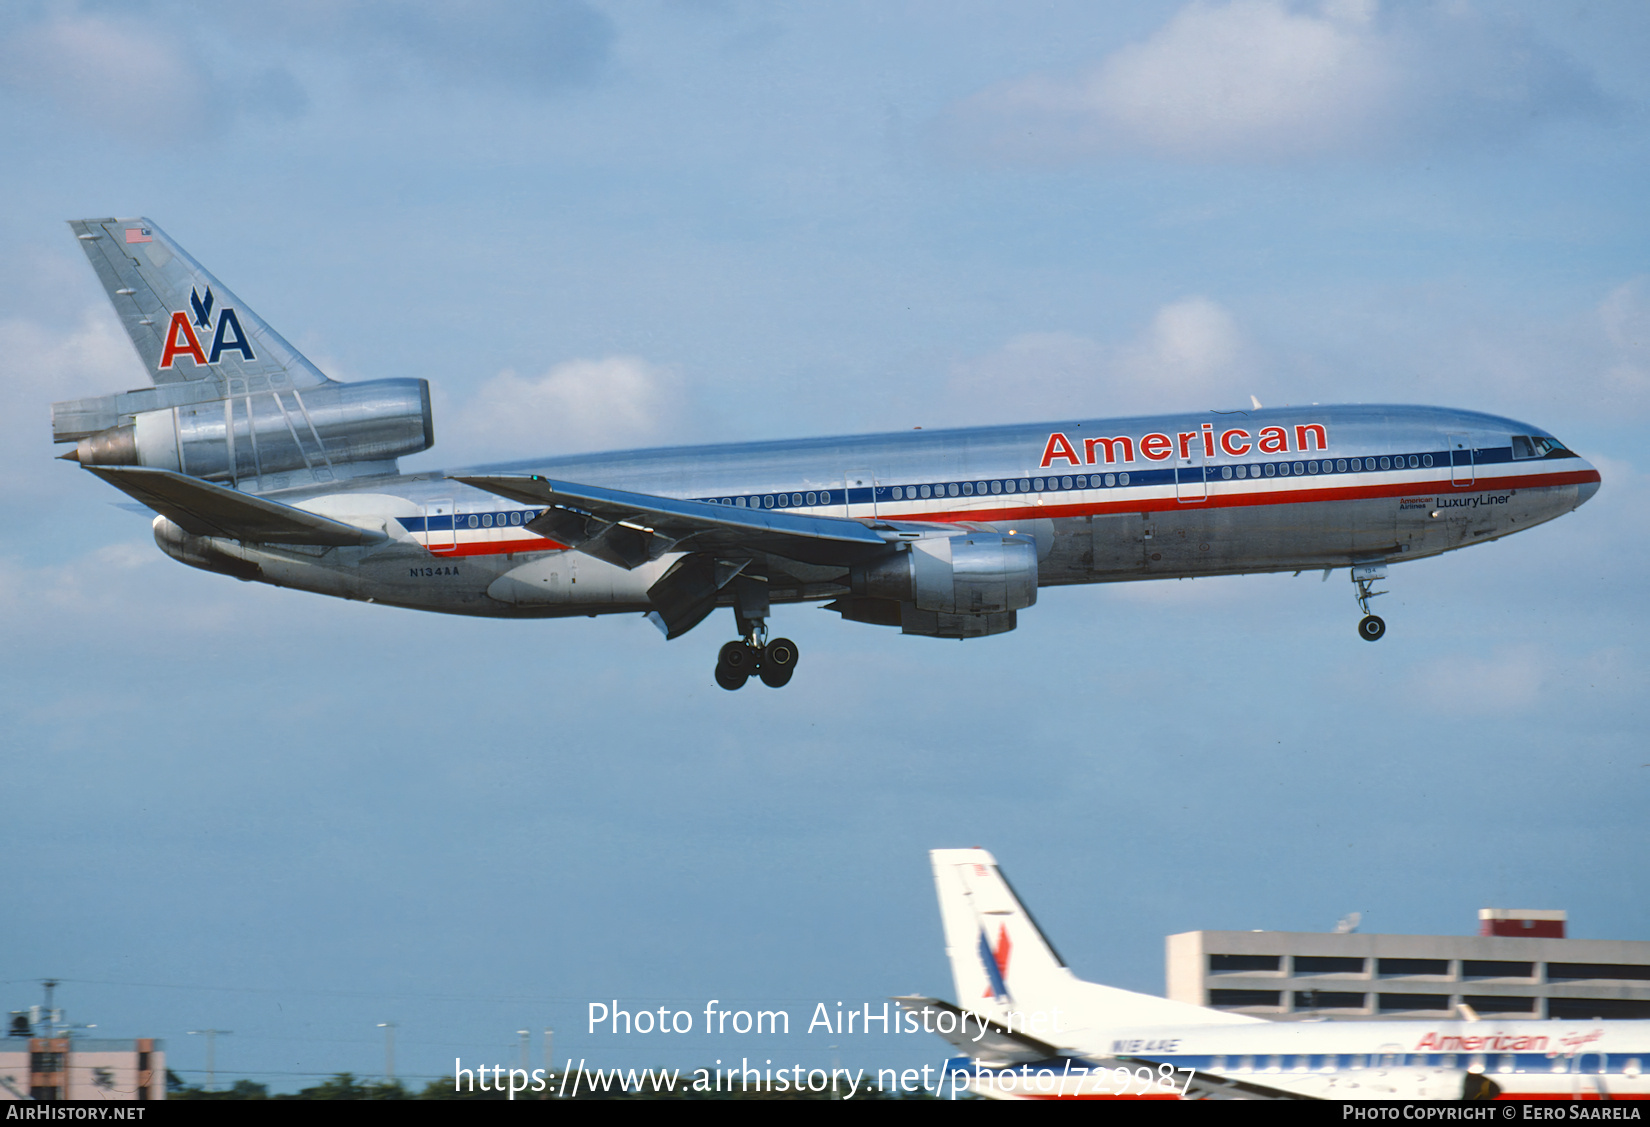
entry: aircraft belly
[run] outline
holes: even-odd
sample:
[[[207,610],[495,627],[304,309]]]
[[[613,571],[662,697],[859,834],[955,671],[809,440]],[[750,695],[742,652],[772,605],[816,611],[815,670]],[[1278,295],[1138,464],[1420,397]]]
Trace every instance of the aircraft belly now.
[[[571,614],[622,611],[645,611],[652,608],[647,593],[676,557],[666,557],[628,571],[575,551],[545,554],[525,561],[498,575],[485,590],[491,601],[513,607],[559,609]]]
[[[1397,503],[1388,497],[1327,502],[1229,507],[1195,505],[1094,518],[1092,522],[1092,575],[1094,580],[1210,575],[1348,564],[1356,560],[1390,556],[1399,550],[1394,518]]]

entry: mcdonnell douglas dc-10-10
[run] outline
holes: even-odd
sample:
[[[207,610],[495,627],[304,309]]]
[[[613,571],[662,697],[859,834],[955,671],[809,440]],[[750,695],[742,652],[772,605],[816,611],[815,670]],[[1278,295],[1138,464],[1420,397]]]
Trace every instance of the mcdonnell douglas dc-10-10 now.
[[[53,405],[54,441],[77,444],[65,455],[155,511],[154,538],[167,555],[203,570],[336,596],[440,612],[521,619],[640,612],[675,639],[720,607],[732,608],[739,637],[720,649],[715,680],[733,690],[753,675],[778,688],[795,672],[797,645],[766,634],[772,604],[819,601],[848,620],[900,628],[906,634],[959,639],[1009,632],[1043,586],[1349,567],[1363,639],[1379,640],[1386,627],[1368,608],[1388,565],[1495,539],[1570,512],[1597,492],[1599,472],[1541,428],[1488,414],[1414,406],[1315,406],[692,447],[558,457],[449,472],[399,473],[397,458],[429,449],[435,436],[426,380],[331,381],[148,219],[71,222],[155,386]]]

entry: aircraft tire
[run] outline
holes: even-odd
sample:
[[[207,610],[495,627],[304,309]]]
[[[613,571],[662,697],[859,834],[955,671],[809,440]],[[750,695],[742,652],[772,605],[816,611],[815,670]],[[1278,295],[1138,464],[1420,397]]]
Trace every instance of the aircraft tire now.
[[[1358,632],[1360,637],[1367,641],[1374,642],[1383,637],[1386,629],[1384,621],[1380,617],[1373,615],[1368,615],[1362,619],[1358,625]]]
[[[744,677],[755,674],[760,664],[760,653],[742,640],[727,642],[720,650],[718,656],[718,669],[724,669]]]
[[[772,641],[764,649],[759,671],[759,675],[765,684],[773,688],[779,688],[788,683],[794,673],[799,654],[798,647],[790,639],[780,638]]]
[[[731,670],[720,663],[716,667],[714,676],[718,685],[726,690],[733,691],[742,688],[749,677],[748,673]]]

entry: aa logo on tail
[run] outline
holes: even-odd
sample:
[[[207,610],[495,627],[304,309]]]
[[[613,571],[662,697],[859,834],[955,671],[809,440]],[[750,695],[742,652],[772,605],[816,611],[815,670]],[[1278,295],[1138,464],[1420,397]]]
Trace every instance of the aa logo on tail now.
[[[236,351],[247,361],[256,360],[255,355],[232,307],[223,307],[218,313],[214,329],[212,315],[215,298],[209,286],[203,298],[192,286],[190,300],[193,313],[193,324],[189,313],[178,311],[172,313],[159,368],[169,370],[180,356],[188,357],[201,366],[218,363],[224,351]],[[207,353],[195,331],[197,327],[204,332],[209,329],[213,330],[211,350]]]
[[[979,954],[990,983],[983,997],[993,997],[999,1001],[1009,1001],[1009,994],[1006,984],[1006,977],[1011,949],[1011,944],[1005,924],[999,926],[999,938],[994,950],[984,930],[979,934]]]

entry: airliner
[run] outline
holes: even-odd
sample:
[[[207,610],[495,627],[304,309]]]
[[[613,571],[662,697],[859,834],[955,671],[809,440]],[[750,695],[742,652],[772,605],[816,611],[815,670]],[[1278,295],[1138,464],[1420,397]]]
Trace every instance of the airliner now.
[[[963,1052],[946,1065],[949,1091],[1002,1099],[1056,1098],[1425,1100],[1498,1099],[1650,1099],[1650,1020],[1506,1021],[1464,1013],[1462,1020],[1278,1022],[1078,980],[1062,960],[985,849],[936,849],[930,854],[957,1003],[917,995],[895,999],[908,1012],[908,1027],[935,1031]]]
[[[327,377],[148,218],[70,222],[154,386],[53,404],[53,437],[79,465],[154,511],[153,534],[162,551],[185,564],[247,580],[398,607],[505,619],[644,614],[671,640],[729,607],[737,636],[719,649],[714,680],[731,691],[755,677],[775,689],[790,681],[800,656],[796,642],[767,635],[773,605],[816,601],[847,620],[958,640],[1009,632],[1045,586],[1288,571],[1349,569],[1362,639],[1378,641],[1387,627],[1369,608],[1390,565],[1497,539],[1572,511],[1599,489],[1599,472],[1545,429],[1488,414],[1421,406],[1302,406],[1028,424],[559,456],[456,470],[400,473],[398,459],[434,445],[429,383],[406,377],[340,383]]]

